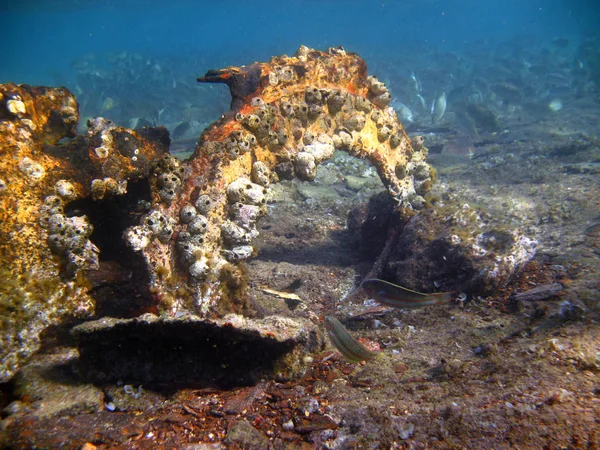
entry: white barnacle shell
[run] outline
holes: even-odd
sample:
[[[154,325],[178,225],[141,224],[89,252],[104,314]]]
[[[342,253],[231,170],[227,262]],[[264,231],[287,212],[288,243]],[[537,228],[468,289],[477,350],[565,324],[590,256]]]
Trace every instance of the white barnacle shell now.
[[[65,230],[66,226],[66,222],[64,214],[60,214],[56,213],[58,214],[53,214],[49,216],[46,223],[48,230],[50,234],[60,233],[60,232]]]
[[[255,97],[253,97],[250,102],[251,106],[256,107],[262,107],[266,104],[264,100],[261,98],[257,96]]]
[[[97,156],[102,159],[103,159],[107,158],[110,152],[109,148],[108,148],[103,145],[95,148],[94,147],[94,151]]]
[[[368,78],[369,88],[372,93],[377,96],[381,95],[387,92],[388,92],[388,90],[385,84],[377,79],[377,78],[373,76],[369,76]]]
[[[23,116],[26,112],[26,110],[24,102],[17,96],[7,101],[6,106],[8,110],[10,113],[19,117]]]
[[[315,158],[312,154],[308,152],[303,151],[298,153],[296,157],[295,164],[295,171],[299,178],[303,180],[310,181],[315,180],[317,168]]]
[[[329,139],[331,141],[326,143],[318,142],[303,146],[303,151],[309,153],[313,156],[316,163],[319,163],[325,160],[329,159],[333,156],[335,149],[334,145],[332,144],[333,140]]]
[[[385,92],[373,98],[372,101],[375,105],[381,108],[385,108],[390,102],[392,98],[391,99],[391,95],[389,92]]]
[[[29,178],[35,181],[37,181],[44,177],[45,171],[42,165],[33,160],[28,157],[24,157],[19,163],[19,170]]]
[[[152,236],[152,232],[147,228],[138,225],[129,228],[124,232],[123,237],[125,241],[134,251],[138,252],[144,249],[150,244]]]
[[[262,186],[269,186],[270,182],[270,170],[264,162],[260,161],[255,161],[253,164],[251,174],[253,182]]]
[[[89,237],[93,231],[93,225],[91,225],[86,215],[82,216],[75,216],[66,218],[65,222],[66,230],[67,235],[72,237],[77,236],[82,236]]]
[[[270,86],[276,86],[279,82],[279,78],[276,72],[270,72],[268,76],[268,78]]]
[[[265,210],[258,206],[254,205],[248,205],[241,203],[235,203],[232,207],[231,215],[233,220],[238,224],[248,229],[251,229],[256,221],[263,215]]]
[[[227,195],[229,203],[234,203],[238,202],[258,205],[266,203],[265,192],[265,188],[252,182],[248,178],[242,177],[230,183],[227,189]]]
[[[412,174],[416,180],[424,180],[430,177],[431,170],[429,165],[424,162],[420,162],[416,163],[410,163],[410,169]]]
[[[212,200],[209,195],[205,194],[201,195],[200,195],[195,203],[195,207],[197,211],[201,214],[205,215],[205,216],[209,214],[214,205]]]
[[[210,269],[208,263],[208,259],[202,256],[189,266],[189,272],[192,277],[197,279],[201,279],[205,277],[208,273]]]
[[[250,245],[243,245],[234,247],[230,250],[226,250],[223,252],[227,260],[231,262],[235,262],[243,260],[248,258],[253,255],[254,248]]]
[[[62,179],[57,181],[54,187],[56,194],[69,200],[71,200],[77,197],[77,193],[75,187],[72,183],[67,180]]]
[[[286,82],[290,82],[293,81],[294,77],[294,73],[295,73],[293,68],[288,66],[284,66],[279,73],[279,77],[282,81]]]
[[[197,212],[196,208],[192,205],[185,205],[180,211],[180,218],[181,222],[186,224],[191,222],[196,216]]]
[[[295,55],[298,59],[298,60],[302,62],[306,62],[308,59],[308,55],[310,51],[311,50],[307,47],[303,45],[302,44],[296,52]]]
[[[224,241],[229,244],[248,244],[251,240],[254,237],[258,234],[255,230],[249,231],[233,222],[231,220],[227,220],[222,224],[221,229],[221,235]]]
[[[208,220],[205,216],[201,215],[197,215],[188,223],[188,227],[187,229],[189,233],[196,234],[203,234],[207,231],[208,227]]]

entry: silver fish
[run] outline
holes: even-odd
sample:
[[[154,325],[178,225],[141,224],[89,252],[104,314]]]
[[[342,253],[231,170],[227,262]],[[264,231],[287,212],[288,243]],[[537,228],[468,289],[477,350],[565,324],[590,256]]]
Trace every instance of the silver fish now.
[[[413,72],[410,77],[413,83],[415,91],[418,93],[422,91],[422,86],[420,81]]]
[[[434,100],[431,107],[432,125],[438,123],[443,116],[445,112],[447,105],[447,101],[445,91],[441,95],[437,95]]]
[[[418,98],[424,111],[428,111],[427,110],[426,102],[424,98],[421,94],[417,94],[417,98]]]
[[[409,107],[403,103],[398,101],[393,101],[392,106],[397,113],[402,122],[407,122],[412,123],[414,120],[413,114]]]
[[[177,125],[173,131],[172,136],[173,140],[179,140],[183,138],[190,129],[191,127],[190,120],[189,120],[182,122],[178,125]]]

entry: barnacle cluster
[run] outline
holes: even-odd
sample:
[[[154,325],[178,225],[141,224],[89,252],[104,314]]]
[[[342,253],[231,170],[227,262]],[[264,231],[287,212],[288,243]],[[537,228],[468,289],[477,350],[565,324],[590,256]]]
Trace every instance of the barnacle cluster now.
[[[93,227],[86,216],[78,216],[68,217],[64,215],[63,200],[60,196],[50,195],[45,198],[40,210],[40,217],[39,222],[40,226],[46,229],[48,234],[47,243],[52,253],[60,258],[61,265],[66,275],[71,278],[75,276],[80,269],[94,269],[98,267],[98,248],[89,240]],[[74,196],[74,191],[66,190],[64,197]]]
[[[209,72],[198,81],[227,83],[232,95],[232,110],[203,132],[192,158],[181,163],[167,155],[154,166],[152,177],[153,210],[172,220],[174,238],[169,241],[161,240],[143,224],[131,227],[124,234],[131,247],[142,254],[148,265],[157,298],[180,299],[165,306],[167,310],[183,307],[199,314],[217,311],[239,312],[234,305],[222,305],[222,272],[240,264],[253,254],[252,240],[258,235],[256,223],[266,212],[267,186],[282,179],[314,180],[320,164],[331,158],[336,150],[343,150],[354,156],[370,160],[402,209],[421,209],[425,204],[435,174],[425,160],[428,150],[422,145],[414,149],[393,109],[388,107],[391,97],[385,84],[367,74],[365,62],[356,55],[337,48],[323,52],[301,47],[294,57],[281,56],[267,62]],[[169,273],[167,281],[157,273]],[[187,293],[181,296],[182,285]]]
[[[93,310],[93,301],[88,291],[87,272],[99,265],[99,250],[93,241],[91,218],[78,211],[86,203],[127,192],[128,181],[135,181],[148,176],[150,163],[165,150],[164,145],[146,139],[142,134],[122,128],[102,119],[92,120],[86,135],[77,136],[78,106],[73,95],[65,88],[49,88],[8,83],[0,85],[0,255],[3,265],[0,280],[0,298],[2,341],[0,345],[0,382],[5,382],[40,345],[39,334],[48,326],[58,323],[67,314],[90,314]],[[163,135],[159,130],[154,132],[159,138]]]
[[[182,177],[186,169],[183,167],[178,159],[169,155],[166,155],[153,167],[154,181],[160,201],[168,205],[173,200],[180,189],[182,184]]]
[[[141,224],[128,229],[124,236],[128,243],[134,250],[138,251],[146,247],[154,237],[163,242],[168,242],[173,233],[173,220],[163,215],[160,211],[153,210],[143,216],[141,220]]]
[[[266,213],[266,200],[267,188],[242,177],[229,184],[227,191],[229,206],[229,217],[221,227],[221,235],[226,248],[223,253],[227,261],[234,262],[246,259],[252,255],[254,249],[249,244],[258,234],[256,227],[257,220]]]

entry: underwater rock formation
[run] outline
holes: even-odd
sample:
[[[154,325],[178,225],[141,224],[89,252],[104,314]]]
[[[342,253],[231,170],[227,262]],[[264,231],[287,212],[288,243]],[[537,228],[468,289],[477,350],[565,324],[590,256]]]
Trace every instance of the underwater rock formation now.
[[[183,309],[202,316],[232,312],[243,313],[247,310],[244,299],[245,276],[239,264],[253,254],[252,241],[257,235],[256,221],[265,214],[270,184],[278,181],[280,176],[310,181],[315,178],[318,165],[332,156],[335,150],[344,150],[354,156],[370,160],[398,205],[406,210],[421,209],[432,184],[434,173],[426,162],[427,150],[422,144],[414,148],[392,108],[386,107],[391,98],[385,84],[367,74],[366,63],[357,55],[336,47],[323,52],[301,47],[294,57],[282,56],[272,58],[269,62],[210,71],[198,81],[226,83],[232,93],[232,109],[202,134],[191,159],[182,163],[167,155],[154,168],[151,179],[153,203],[151,210],[138,224],[126,230],[124,237],[130,247],[144,256],[150,275],[153,293],[160,308],[173,314]]]
[[[0,354],[0,382],[8,380],[23,361],[39,348],[39,333],[69,315],[86,316],[93,312],[93,301],[87,292],[89,287],[85,273],[99,265],[99,249],[90,239],[93,227],[88,218],[69,206],[86,197],[102,198],[106,195],[119,195],[127,192],[127,182],[148,176],[150,162],[165,150],[165,146],[151,142],[136,133],[101,120],[91,123],[87,134],[62,144],[61,138],[75,138],[78,119],[78,106],[72,94],[64,88],[33,87],[24,85],[4,84],[0,86],[0,257],[2,264],[0,271],[0,314],[2,318]]]

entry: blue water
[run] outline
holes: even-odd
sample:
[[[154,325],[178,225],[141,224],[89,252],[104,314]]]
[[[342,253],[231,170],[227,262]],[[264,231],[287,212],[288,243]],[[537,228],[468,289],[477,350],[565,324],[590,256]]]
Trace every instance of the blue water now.
[[[600,40],[594,40],[600,18],[600,2],[580,0],[457,0],[447,1],[413,0],[400,2],[291,0],[285,1],[140,1],[25,0],[0,7],[0,49],[3,63],[0,67],[0,82],[8,82],[67,87],[78,97],[82,125],[89,118],[101,115],[123,126],[166,125],[173,134],[179,124],[190,123],[190,130],[175,139],[189,140],[230,107],[226,87],[198,85],[196,79],[208,70],[266,60],[275,55],[292,54],[302,45],[324,50],[333,46],[359,53],[366,61],[370,72],[385,81],[396,101],[395,107],[405,104],[412,110],[412,118],[423,122],[429,120],[428,109],[436,95],[471,84],[473,76],[502,82],[517,83],[527,101],[550,102],[557,94],[584,95],[596,91],[600,70]],[[570,79],[567,83],[527,73],[527,64],[546,64],[545,74],[558,73]],[[494,65],[510,66],[511,60],[520,61],[522,67],[510,67],[511,75],[495,77]],[[469,91],[485,98],[488,106],[493,97],[489,88]],[[418,97],[409,79],[416,73],[423,88]],[[594,48],[581,55],[576,52],[579,45],[591,42]],[[568,39],[567,47],[552,46],[555,38]]]
[[[459,50],[465,43],[483,40],[497,42],[524,33],[546,38],[569,36],[576,40],[593,33],[600,20],[600,2],[577,0],[532,0],[378,1],[212,1],[167,1],[119,1],[99,2],[21,1],[3,5],[0,17],[0,45],[3,63],[0,68],[0,81],[35,84],[74,84],[73,71],[69,67],[73,60],[89,53],[127,51],[140,53],[180,55],[191,57],[202,56],[202,63],[217,68],[226,65],[238,65],[266,59],[273,55],[294,52],[300,44],[323,49],[329,46],[340,46],[359,53],[369,62],[369,58],[418,44],[439,48]],[[209,67],[198,67],[197,71],[200,76]]]

